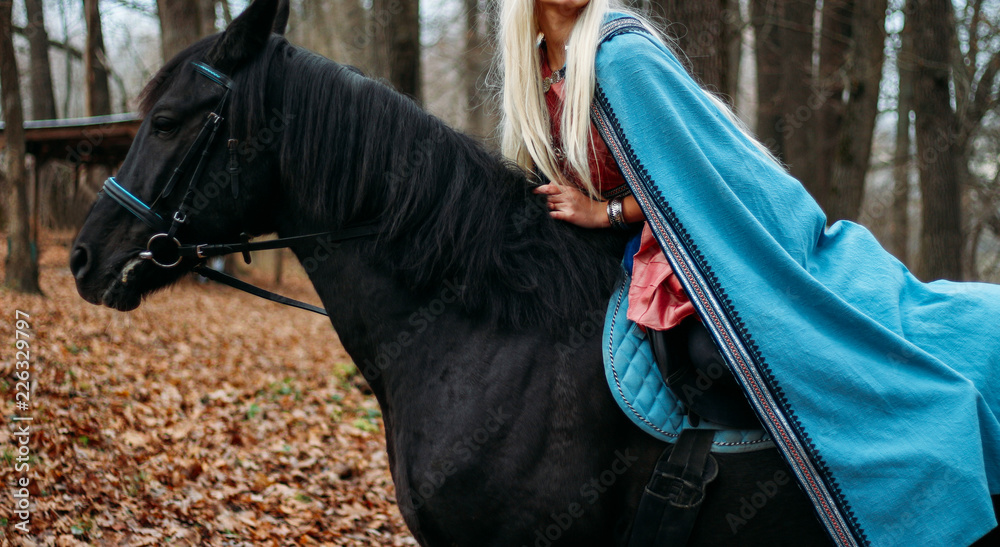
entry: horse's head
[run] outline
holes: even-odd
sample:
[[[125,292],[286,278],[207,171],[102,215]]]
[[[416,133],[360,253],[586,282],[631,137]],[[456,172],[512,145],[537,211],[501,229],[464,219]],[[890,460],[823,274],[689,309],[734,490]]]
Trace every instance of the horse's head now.
[[[81,296],[88,301],[125,311],[137,308],[143,296],[177,280],[199,261],[186,244],[216,243],[237,240],[241,233],[258,234],[273,231],[266,216],[257,213],[275,198],[277,167],[272,151],[276,143],[241,142],[232,136],[255,132],[253,127],[237,132],[230,118],[237,89],[230,78],[263,53],[273,32],[283,33],[288,14],[288,0],[255,0],[223,33],[201,40],[167,63],[144,90],[143,121],[118,175],[108,180],[74,242],[69,262]]]

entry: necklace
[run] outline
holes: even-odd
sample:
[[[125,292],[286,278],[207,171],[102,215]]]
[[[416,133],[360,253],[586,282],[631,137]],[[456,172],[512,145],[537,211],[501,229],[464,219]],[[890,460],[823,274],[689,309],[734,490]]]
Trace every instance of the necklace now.
[[[564,80],[566,71],[566,64],[564,63],[563,67],[558,70],[552,72],[549,76],[542,79],[543,93],[547,93],[550,89],[552,85],[560,82]],[[537,39],[536,47],[545,48],[545,38],[543,33],[539,33]],[[569,48],[568,43],[563,50],[568,52]]]
[[[550,76],[543,78],[542,81],[543,93],[547,93],[553,84],[559,83],[564,80],[566,71],[566,67],[565,65],[558,70],[553,72]]]

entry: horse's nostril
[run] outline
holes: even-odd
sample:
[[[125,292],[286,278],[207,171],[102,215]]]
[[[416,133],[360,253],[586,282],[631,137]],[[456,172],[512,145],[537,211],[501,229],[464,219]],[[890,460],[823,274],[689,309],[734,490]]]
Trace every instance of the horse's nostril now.
[[[90,267],[90,254],[88,246],[85,244],[78,244],[71,253],[70,260],[70,268],[75,277],[79,280],[84,278],[88,272]]]

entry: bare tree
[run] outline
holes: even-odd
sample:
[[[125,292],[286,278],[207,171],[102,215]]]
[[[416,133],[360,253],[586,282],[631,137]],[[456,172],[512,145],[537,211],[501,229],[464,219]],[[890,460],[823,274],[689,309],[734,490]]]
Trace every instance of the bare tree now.
[[[760,138],[776,155],[788,165],[790,172],[804,184],[818,200],[821,193],[816,191],[814,176],[815,141],[814,132],[815,121],[811,107],[814,23],[816,7],[816,0],[751,0],[751,23],[755,31],[758,87],[758,108],[757,131]]]
[[[375,44],[375,31],[374,22],[370,20],[368,11],[363,6],[360,0],[333,0],[325,2],[304,1],[292,4],[296,21],[289,29],[289,38],[294,42],[340,63],[356,66],[368,72],[383,73],[374,69],[372,56]]]
[[[844,96],[846,79],[845,74],[852,40],[855,0],[823,0],[818,62],[818,80],[815,85],[814,100],[817,138],[814,159],[815,173],[811,191],[818,200],[823,200],[831,191],[831,176],[833,159],[843,126],[846,107]]]
[[[781,99],[782,63],[782,53],[779,4],[778,0],[751,0],[751,24],[754,30],[755,40],[755,59],[757,79],[757,95],[758,99],[756,133],[763,143],[779,158],[784,157],[784,135],[779,129],[779,123],[782,118]]]
[[[466,35],[466,49],[464,57],[463,77],[466,95],[466,108],[467,112],[466,129],[470,134],[482,137],[488,137],[498,125],[495,115],[496,106],[486,83],[486,78],[493,52],[488,34],[497,25],[491,25],[489,20],[492,13],[495,13],[495,0],[464,0]]]
[[[800,180],[826,212],[830,220],[856,219],[860,211],[865,179],[869,167],[884,56],[886,0],[823,0],[821,13],[816,0],[751,0],[752,24],[756,34],[758,86],[758,135],[786,164],[791,174]],[[817,15],[822,26],[816,28]]]
[[[747,23],[742,14],[740,0],[724,0],[724,9],[722,19],[725,26],[723,36],[727,52],[728,63],[727,74],[728,89],[722,89],[731,104],[735,105],[740,91],[740,81],[742,69],[743,47],[743,31]]]
[[[699,82],[707,88],[717,93],[725,93],[731,89],[729,78],[729,35],[731,31],[725,16],[727,12],[725,0],[705,0],[694,2],[683,0],[652,0],[653,13],[665,21],[667,33],[675,40],[686,58],[687,67]]]
[[[375,43],[383,46],[376,48],[376,66],[380,74],[388,79],[397,90],[412,97],[418,102],[422,102],[421,79],[421,55],[419,5],[419,0],[373,0],[372,12],[371,16],[376,38]]]
[[[952,38],[952,80],[956,109],[957,128],[953,145],[957,159],[958,177],[962,192],[971,206],[966,209],[964,230],[968,235],[963,258],[963,271],[966,278],[975,278],[977,274],[977,242],[983,230],[992,226],[997,213],[995,201],[996,184],[988,175],[977,171],[973,166],[984,161],[977,151],[991,148],[978,141],[995,141],[996,137],[985,133],[984,125],[990,112],[1000,113],[1000,46],[996,39],[1000,32],[1000,22],[997,18],[997,5],[992,6],[983,0],[968,1],[957,13],[956,32]],[[986,151],[986,157],[995,160],[997,154]],[[960,43],[958,39],[959,32],[967,38]]]
[[[84,72],[86,80],[85,116],[91,116],[106,115],[111,113],[111,105],[108,81],[108,74],[100,13],[98,0],[84,0],[84,10],[87,28],[86,46],[84,50]]]
[[[864,191],[865,179],[869,168],[874,130],[878,111],[878,104],[884,57],[886,11],[888,7],[887,0],[850,1],[846,10],[851,15],[847,56],[841,69],[847,92],[839,127],[824,127],[829,133],[820,133],[817,140],[837,142],[830,155],[823,155],[832,162],[823,172],[830,180],[829,194],[824,198],[827,215],[831,221],[841,219],[856,220],[859,214]]]
[[[7,175],[9,190],[11,194],[8,230],[10,241],[10,250],[5,263],[5,285],[20,292],[39,293],[37,254],[31,253],[30,222],[27,192],[28,188],[25,163],[26,150],[23,113],[17,64],[13,45],[12,0],[0,0],[0,99],[3,107],[5,126],[4,134],[7,146]]]
[[[199,13],[199,38],[216,33],[216,0],[199,0],[197,6]]]
[[[950,48],[941,44],[951,44],[955,34],[955,20],[952,6],[949,0],[908,0],[907,17],[912,18],[915,59],[914,76],[914,109],[916,113],[916,137],[922,199],[922,220],[920,254],[915,270],[922,279],[962,279],[962,207],[956,151],[952,149],[958,130],[956,115],[951,106]]]
[[[36,120],[53,119],[57,118],[49,56],[49,40],[45,25],[44,9],[41,0],[25,0],[26,11],[28,22],[25,28],[25,33],[29,41],[31,62],[30,75],[32,102],[31,117]]]
[[[810,103],[813,87],[813,40],[816,0],[779,0],[779,26],[781,50],[781,81],[779,96],[781,103],[782,116],[778,128],[783,134],[783,159],[788,166],[790,173],[804,184],[823,206],[824,200],[815,187],[815,166],[814,162],[816,146],[815,127],[815,117],[811,111]]]
[[[72,99],[74,95],[73,90],[74,79],[73,76],[73,59],[68,53],[64,57],[64,84],[65,94],[63,104],[63,115],[70,118],[70,108]],[[60,14],[60,20],[62,33],[64,37],[70,36],[69,21],[70,18],[67,13],[67,2],[62,0],[58,3]],[[80,57],[82,60],[82,51]]]
[[[905,264],[909,264],[909,200],[911,163],[910,116],[913,105],[913,64],[915,56],[912,34],[913,23],[912,18],[906,17],[901,35],[901,45],[896,59],[899,83],[899,90],[897,98],[897,118],[894,161],[893,166],[894,185],[891,215],[891,238],[889,247],[898,259]]]
[[[214,31],[215,17],[215,2],[211,0],[157,0],[157,4],[161,30],[161,48],[164,60],[169,60],[182,50],[202,37]]]

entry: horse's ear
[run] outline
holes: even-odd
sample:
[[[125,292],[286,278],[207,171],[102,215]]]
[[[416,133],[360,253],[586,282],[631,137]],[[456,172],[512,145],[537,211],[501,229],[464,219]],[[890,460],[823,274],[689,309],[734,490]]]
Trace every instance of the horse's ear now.
[[[255,0],[224,31],[207,55],[207,60],[214,68],[231,75],[233,70],[262,51],[274,27],[279,1],[287,5],[287,0]]]
[[[279,3],[276,17],[275,17],[272,30],[275,34],[282,35],[285,33],[289,17],[290,5],[289,0],[279,0]]]

